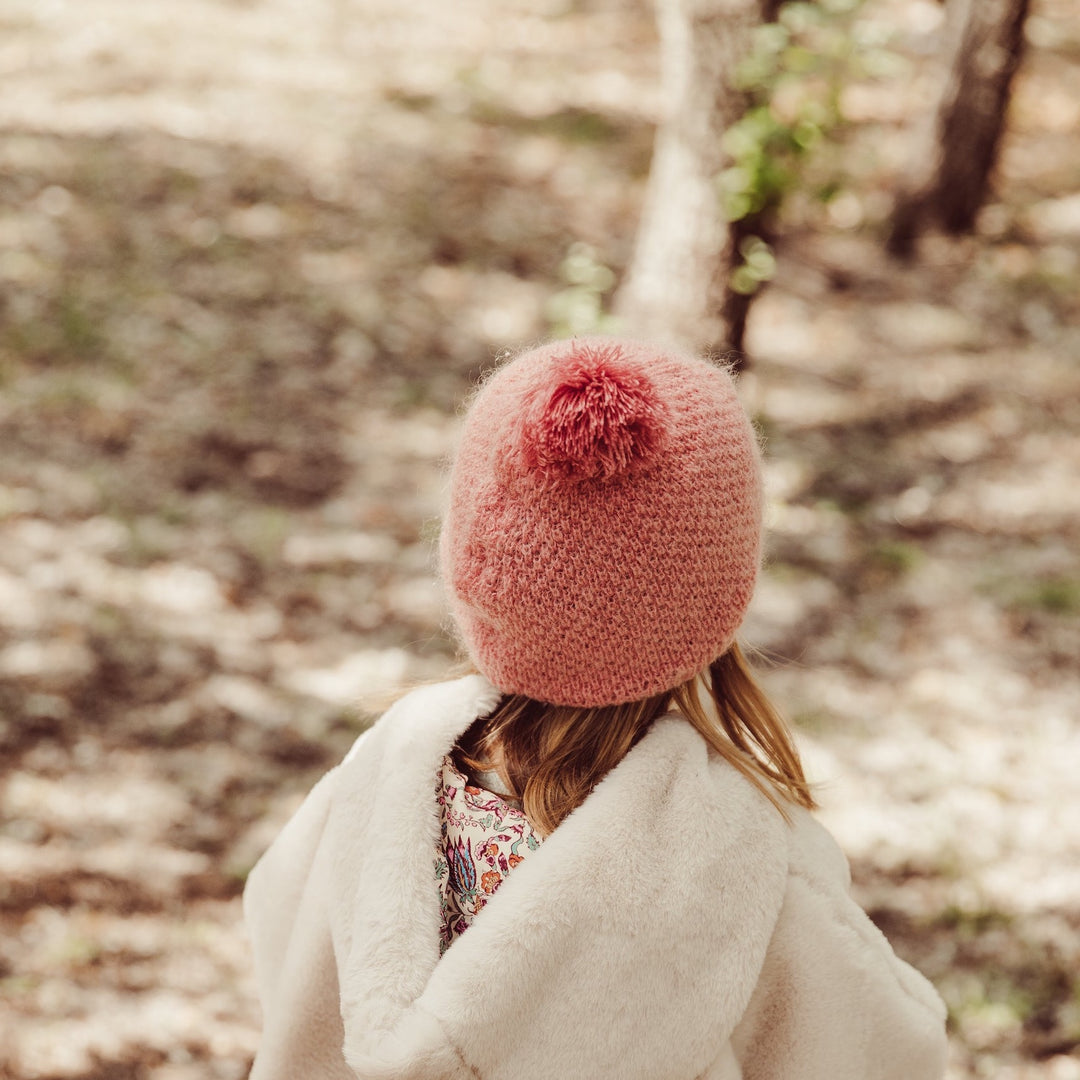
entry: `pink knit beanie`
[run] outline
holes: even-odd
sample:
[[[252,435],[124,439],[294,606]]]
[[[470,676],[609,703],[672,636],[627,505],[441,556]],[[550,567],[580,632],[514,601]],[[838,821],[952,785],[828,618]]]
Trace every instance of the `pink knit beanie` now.
[[[630,340],[591,337],[556,342],[522,354],[500,369],[482,386],[469,411],[451,478],[450,502],[440,542],[440,563],[452,613],[474,663],[499,689],[556,704],[592,707],[629,701],[669,690],[702,670],[729,647],[751,597],[760,558],[762,499],[756,440],[726,372],[700,359]]]

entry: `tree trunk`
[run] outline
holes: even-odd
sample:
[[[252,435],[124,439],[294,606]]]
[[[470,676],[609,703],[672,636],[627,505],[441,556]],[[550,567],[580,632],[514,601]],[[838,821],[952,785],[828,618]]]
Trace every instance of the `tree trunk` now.
[[[748,365],[748,359],[744,351],[744,340],[750,308],[755,298],[766,285],[762,282],[754,293],[737,292],[729,286],[725,287],[721,310],[721,316],[727,348],[734,351],[730,359],[735,370],[744,370]],[[733,252],[739,252],[743,240],[755,237],[772,246],[775,242],[775,211],[771,208],[730,223],[729,234]]]
[[[891,254],[909,258],[919,233],[935,223],[954,236],[970,232],[987,194],[990,177],[998,153],[1013,76],[1018,68],[1023,48],[1023,30],[1030,0],[949,0],[947,10],[952,23],[950,65],[927,148],[922,148],[915,171],[916,181],[899,195],[894,211],[887,246]]]
[[[722,214],[715,181],[727,162],[720,140],[727,127],[741,116],[745,106],[744,95],[733,86],[735,66],[748,49],[751,31],[761,20],[762,0],[656,0],[661,52],[661,70],[664,111],[658,131],[635,250],[626,280],[616,298],[616,313],[630,331],[696,348],[732,347],[732,339],[723,317],[726,284],[734,252],[733,234]]]

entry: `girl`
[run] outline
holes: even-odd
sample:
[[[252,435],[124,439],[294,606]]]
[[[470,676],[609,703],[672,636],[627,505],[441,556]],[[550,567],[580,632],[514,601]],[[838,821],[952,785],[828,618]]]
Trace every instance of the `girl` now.
[[[733,638],[751,597],[760,559],[762,499],[756,442],[727,373],[701,360],[632,341],[592,338],[552,344],[517,357],[486,382],[467,415],[440,543],[441,570],[453,617],[476,673],[412,692],[390,709],[319,784],[252,873],[245,895],[265,1022],[253,1080],[600,1080],[937,1080],[945,1068],[944,1006],[929,984],[902,961],[848,895],[848,864],[811,813],[814,803],[790,735],[754,681]]]

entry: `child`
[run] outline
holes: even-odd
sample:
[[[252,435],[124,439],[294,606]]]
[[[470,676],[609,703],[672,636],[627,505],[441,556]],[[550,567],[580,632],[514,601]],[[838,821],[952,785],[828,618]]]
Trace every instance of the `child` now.
[[[440,546],[441,570],[456,624],[477,674],[416,690],[393,706],[318,785],[253,872],[244,895],[265,1019],[253,1080],[601,1080],[938,1080],[945,1067],[944,1007],[930,984],[902,961],[848,895],[848,867],[836,844],[809,813],[814,804],[790,735],[751,677],[734,637],[749,601],[760,560],[762,500],[756,442],[725,371],[675,351],[610,338],[585,338],[534,349],[504,366],[479,390],[464,424]]]

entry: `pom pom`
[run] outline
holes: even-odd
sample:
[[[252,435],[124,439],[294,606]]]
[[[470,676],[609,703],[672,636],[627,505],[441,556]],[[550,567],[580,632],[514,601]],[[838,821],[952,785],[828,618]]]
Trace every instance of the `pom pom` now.
[[[646,457],[658,443],[663,429],[664,407],[651,382],[637,364],[631,363],[618,345],[574,346],[570,352],[555,358],[537,405],[523,427],[521,450],[527,470],[553,483],[611,478],[624,473]]]

